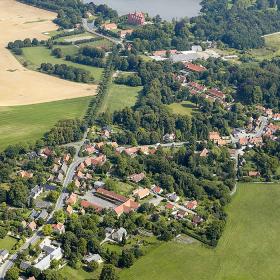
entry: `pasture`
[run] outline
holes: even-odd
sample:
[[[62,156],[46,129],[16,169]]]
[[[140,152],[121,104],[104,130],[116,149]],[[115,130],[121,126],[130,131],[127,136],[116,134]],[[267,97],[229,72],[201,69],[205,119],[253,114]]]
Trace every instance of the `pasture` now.
[[[198,111],[198,110],[195,105],[195,104],[189,101],[184,101],[180,103],[173,103],[166,106],[175,114],[184,115],[186,115],[190,116],[194,113]]]
[[[45,132],[47,132],[58,120],[72,118],[79,118],[83,116],[88,106],[89,102],[92,97],[82,97],[84,98],[79,98],[39,104],[21,106],[7,107],[0,107],[0,150],[2,150],[9,145],[13,144],[29,142],[33,142],[41,138]]]
[[[86,70],[90,72],[92,77],[94,77],[94,78],[97,83],[100,79],[102,74],[103,69],[101,68],[93,67],[85,65],[74,63],[70,61],[66,61],[65,59],[56,57],[51,55],[51,51],[47,48],[42,46],[43,47],[34,47],[24,48],[23,51],[23,55],[19,57],[22,63],[27,61],[28,65],[28,68],[33,70],[37,70],[40,66],[42,63],[61,64],[66,64],[66,65]],[[74,53],[73,48],[75,48],[75,46],[65,46],[62,50],[66,49],[66,51],[68,47],[68,53],[70,52]]]
[[[112,113],[114,111],[123,109],[126,107],[132,107],[136,102],[138,96],[142,89],[142,87],[132,87],[124,85],[122,85],[112,84],[106,97],[100,110],[102,112],[108,111]]]
[[[253,57],[259,60],[267,59],[271,59],[276,56],[279,56],[280,54],[280,34],[278,31],[277,33],[269,34],[264,36],[265,42],[265,46],[261,48],[251,50],[250,53]]]
[[[232,203],[227,207],[228,219],[225,231],[216,249],[210,249],[198,242],[190,244],[182,244],[175,242],[164,243],[137,261],[132,268],[124,270],[120,273],[120,280],[134,279],[135,280],[144,280],[148,279],[159,280],[179,279],[182,280],[261,280],[266,279],[275,280],[279,279],[280,271],[280,253],[277,246],[280,240],[279,234],[280,226],[279,227],[280,188],[280,184],[240,184],[237,192],[233,199]]]

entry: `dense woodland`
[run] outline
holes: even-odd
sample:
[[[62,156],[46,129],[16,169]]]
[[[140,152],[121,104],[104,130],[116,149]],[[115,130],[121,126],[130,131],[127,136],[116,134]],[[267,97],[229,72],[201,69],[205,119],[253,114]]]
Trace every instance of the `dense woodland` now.
[[[201,15],[191,19],[192,26],[191,30],[197,38],[212,40],[220,40],[231,47],[239,49],[244,49],[260,47],[264,45],[264,39],[260,36],[262,35],[279,31],[280,27],[280,14],[277,1],[260,0],[255,2],[253,1],[242,1],[244,0],[233,1],[232,5],[228,1],[218,0],[212,1],[203,1],[202,4]]]

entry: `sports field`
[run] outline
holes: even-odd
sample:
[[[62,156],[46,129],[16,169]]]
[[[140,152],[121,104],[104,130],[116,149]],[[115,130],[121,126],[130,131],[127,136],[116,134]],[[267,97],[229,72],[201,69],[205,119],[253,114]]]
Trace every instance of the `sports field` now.
[[[135,105],[138,96],[142,89],[142,87],[133,87],[122,85],[112,84],[111,88],[110,86],[109,92],[105,99],[103,103],[103,105],[100,109],[101,112],[110,111],[108,112],[113,112],[117,110],[120,110],[126,107],[130,107],[134,105]]]
[[[229,217],[225,232],[216,249],[209,249],[199,243],[194,243],[189,245],[172,242],[166,243],[155,249],[147,255],[139,259],[133,267],[127,270],[123,270],[120,275],[120,280],[144,280],[148,279],[159,280],[168,280],[172,279],[191,280],[278,280],[280,273],[280,252],[278,246],[280,239],[279,231],[280,227],[279,223],[280,215],[279,209],[280,205],[280,184],[251,184],[240,184],[237,193],[233,199],[227,210]]]
[[[87,108],[89,102],[92,97],[85,97],[81,98],[78,98],[46,103],[30,105],[9,107],[0,107],[0,151],[9,145],[26,142],[32,142],[42,137],[44,133],[48,131],[58,120],[70,118],[79,118],[83,116]]]
[[[30,6],[22,4],[14,0],[0,0],[0,62],[0,106],[10,106],[32,104],[86,96],[91,95],[96,89],[96,85],[90,85],[80,84],[60,79],[33,71],[28,70],[22,66],[10,52],[6,48],[9,41],[13,41],[17,39],[33,38],[44,39],[49,38],[42,33],[47,31],[56,30],[57,26],[52,21],[56,16],[56,14]]]

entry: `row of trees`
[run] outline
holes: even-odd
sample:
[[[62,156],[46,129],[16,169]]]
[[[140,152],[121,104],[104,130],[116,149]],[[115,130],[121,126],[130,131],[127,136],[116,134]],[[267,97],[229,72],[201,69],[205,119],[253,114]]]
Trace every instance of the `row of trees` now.
[[[90,73],[91,72],[82,69],[70,66],[68,66],[64,64],[56,64],[54,65],[50,63],[42,63],[39,70],[48,74],[57,76],[63,79],[64,79],[77,82],[81,82],[86,83],[93,82],[93,78]]]

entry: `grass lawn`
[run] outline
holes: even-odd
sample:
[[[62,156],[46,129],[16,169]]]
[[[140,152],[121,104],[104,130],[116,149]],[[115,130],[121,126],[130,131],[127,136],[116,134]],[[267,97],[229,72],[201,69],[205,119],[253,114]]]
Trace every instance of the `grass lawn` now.
[[[101,40],[85,43],[79,44],[80,47],[88,46],[95,47],[99,47],[109,50],[113,45],[114,44],[110,41],[106,39],[101,39]]]
[[[61,58],[57,58],[51,55],[51,50],[50,50],[45,47],[41,46],[42,47],[35,47],[23,48],[23,55],[21,56],[17,56],[22,63],[25,61],[28,63],[28,68],[32,70],[37,70],[40,66],[43,63],[60,64],[64,64],[89,71],[94,78],[96,82],[100,81],[100,80],[103,70],[102,68],[93,67],[85,65],[77,64],[70,61],[67,61]],[[75,46],[65,46],[62,49],[68,50],[68,53],[73,53],[74,51]]]
[[[261,60],[266,59],[271,59],[276,56],[279,56],[280,54],[280,33],[276,33],[268,35],[267,35],[263,38],[265,38],[265,46],[261,48],[257,49],[253,49],[250,53],[252,55],[257,59]]]
[[[229,216],[225,231],[216,249],[209,249],[199,243],[188,244],[183,244],[172,242],[164,243],[137,261],[131,269],[123,270],[120,274],[120,280],[132,279],[137,280],[147,279],[160,280],[180,279],[181,280],[262,280],[266,279],[273,280],[279,279],[280,271],[280,253],[278,246],[280,239],[279,233],[280,227],[279,221],[280,217],[279,207],[280,207],[280,184],[251,184],[240,184],[237,193],[234,197],[232,202],[227,209]]]
[[[82,268],[78,270],[74,269],[71,267],[67,265],[64,267],[63,267],[61,271],[60,271],[63,276],[70,280],[70,279],[81,280],[96,280],[98,279],[102,269],[102,265],[100,265],[98,269],[96,271],[92,272],[88,272],[86,271]]]
[[[195,104],[189,101],[184,101],[180,103],[173,103],[169,105],[166,106],[171,109],[174,114],[185,115],[191,116],[193,113],[198,111],[198,110],[195,105]]]
[[[17,239],[14,238],[9,236],[4,237],[6,238],[0,239],[0,250],[2,249],[6,249],[10,251],[15,244],[17,243]]]
[[[128,195],[132,193],[133,189],[134,189],[136,188],[132,185],[131,184],[119,181],[117,181],[117,186],[115,190],[114,190],[115,192],[125,196],[126,195]]]
[[[52,102],[30,105],[22,106],[4,107],[0,107],[0,150],[3,149],[9,145],[24,142],[28,142],[36,140],[42,137],[44,133],[50,129],[58,120],[70,118],[79,118],[83,116],[88,106],[88,104],[92,97],[84,97],[80,98],[70,99],[67,100]]]
[[[110,88],[109,93],[106,97],[102,106],[99,111],[103,112],[108,111],[113,112],[117,110],[120,110],[126,107],[132,107],[136,102],[139,93],[142,89],[142,87],[131,87],[123,85],[112,84]]]

